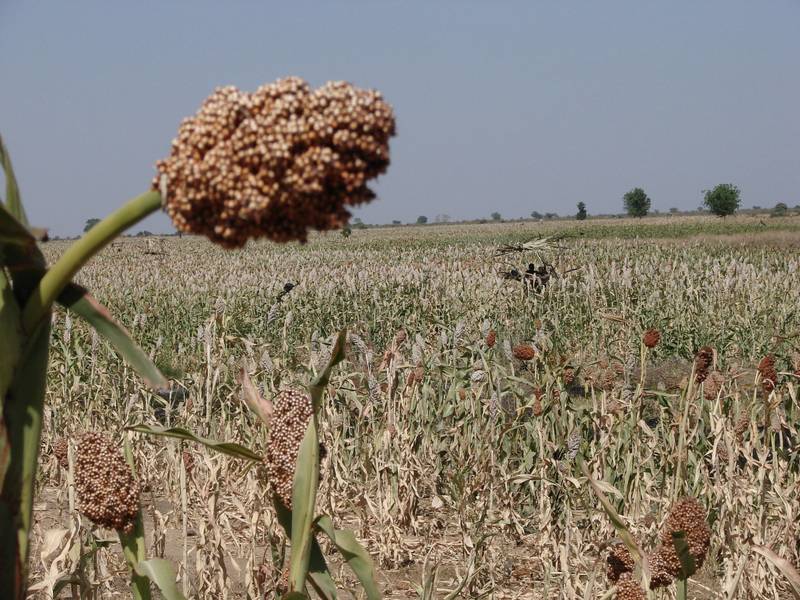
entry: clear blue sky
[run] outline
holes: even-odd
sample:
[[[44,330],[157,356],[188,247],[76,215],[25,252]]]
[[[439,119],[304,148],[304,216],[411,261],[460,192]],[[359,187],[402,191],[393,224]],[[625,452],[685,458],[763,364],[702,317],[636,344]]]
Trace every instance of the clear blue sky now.
[[[800,203],[800,1],[605,2],[403,1],[247,2],[229,1],[141,2],[0,0],[0,128],[11,151],[31,220],[58,235],[79,233],[86,218],[103,215],[148,186],[153,163],[167,153],[181,119],[193,112],[216,85],[232,84],[248,90],[285,75],[299,75],[315,86],[334,78],[381,90],[397,111],[398,135],[392,146],[393,164],[376,186],[381,198],[356,214],[368,222],[411,221],[421,214],[476,219],[497,210],[507,217],[527,216],[533,210],[572,214],[578,201],[585,201],[590,213],[621,211],[621,194],[635,186],[645,187],[657,209],[698,207],[702,189],[730,181],[741,187],[744,206]],[[170,231],[168,220],[160,215],[142,225],[154,231]]]

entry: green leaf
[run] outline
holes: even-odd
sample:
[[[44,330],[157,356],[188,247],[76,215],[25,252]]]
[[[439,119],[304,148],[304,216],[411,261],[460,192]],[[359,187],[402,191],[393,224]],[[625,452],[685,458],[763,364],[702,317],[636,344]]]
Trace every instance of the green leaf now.
[[[0,565],[21,565],[21,569],[0,568],[0,590],[11,590],[20,582],[25,582],[27,578],[27,561],[32,523],[32,509],[41,434],[43,408],[46,385],[50,335],[50,318],[37,327],[26,341],[6,397],[4,412],[9,458],[0,496],[0,530],[4,542],[0,546]]]
[[[81,317],[86,321],[119,352],[122,356],[143,378],[149,387],[154,388],[166,387],[168,383],[166,379],[144,351],[132,340],[127,330],[115,320],[107,309],[88,293],[87,289],[72,283],[67,285],[58,298],[58,302]]]
[[[678,578],[686,579],[696,572],[696,566],[694,558],[690,552],[686,538],[686,533],[682,531],[672,532],[672,541],[681,564],[681,571]]]
[[[20,328],[20,311],[12,292],[9,281],[5,273],[0,269],[0,356],[4,357],[0,363],[0,409],[2,409],[3,400],[10,385],[14,370],[20,355],[22,339]]]
[[[337,600],[337,588],[331,576],[323,554],[316,537],[312,537],[312,544],[310,556],[309,571],[309,582],[322,600]],[[292,526],[292,513],[278,500],[274,498],[273,503],[279,522],[286,533],[287,537],[291,538]]]
[[[29,224],[22,204],[16,179],[9,154],[3,142],[1,135],[0,137],[0,164],[5,172],[6,186],[6,205],[13,216],[25,226]]]
[[[313,537],[313,519],[319,475],[319,446],[316,423],[317,418],[315,413],[310,420],[300,448],[296,465],[293,484],[291,550],[289,569],[290,590],[297,591],[302,590],[309,568],[310,553]]]
[[[608,500],[598,484],[591,475],[585,463],[581,459],[580,464],[582,472],[587,479],[594,493],[615,529],[617,534],[625,545],[636,563],[641,565],[643,580],[643,586],[646,590],[649,586],[651,574],[647,555],[636,541],[619,515]]]
[[[22,340],[20,329],[20,311],[12,292],[6,274],[0,269],[0,358],[0,415],[2,415],[6,394],[11,385],[12,379],[20,356]],[[4,420],[0,418],[0,485],[5,481],[5,477],[10,461],[11,448],[9,444],[8,434]]]
[[[211,449],[233,457],[260,463],[264,458],[255,452],[239,444],[232,442],[220,442],[197,436],[184,428],[178,427],[165,428],[159,427],[154,427],[144,424],[138,424],[125,428],[128,430],[158,436],[176,438],[199,443]]]
[[[319,476],[319,446],[317,430],[317,416],[321,406],[322,396],[329,381],[332,370],[344,357],[344,350],[347,334],[345,329],[339,333],[332,349],[330,358],[326,366],[309,388],[314,411],[301,444],[296,465],[293,484],[291,550],[289,573],[290,591],[299,591],[303,588],[309,569],[310,554],[313,540],[313,522]]]
[[[344,530],[335,530],[331,519],[327,516],[321,516],[316,523],[317,527],[329,537],[360,581],[366,593],[368,600],[378,600],[382,597],[381,592],[376,580],[376,572],[370,556],[357,540],[352,532]]]
[[[176,578],[171,563],[165,559],[153,558],[139,562],[135,569],[136,573],[141,576],[146,577],[157,586],[165,600],[184,600],[184,597],[177,587],[175,582]]]
[[[766,558],[777,568],[780,570],[791,586],[792,591],[796,598],[800,599],[800,573],[794,568],[790,562],[774,553],[772,550],[764,546],[753,546],[752,549]]]
[[[36,239],[26,227],[18,221],[10,211],[0,202],[0,244],[6,244],[20,246],[29,246],[35,244]]]

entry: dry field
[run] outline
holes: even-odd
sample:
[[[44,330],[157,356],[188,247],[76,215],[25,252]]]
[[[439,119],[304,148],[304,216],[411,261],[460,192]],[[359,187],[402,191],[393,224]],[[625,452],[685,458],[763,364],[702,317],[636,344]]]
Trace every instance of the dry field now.
[[[243,366],[266,396],[307,383],[326,359],[337,331],[349,327],[347,358],[334,372],[321,419],[324,452],[319,507],[355,532],[374,557],[387,598],[600,598],[606,593],[605,556],[616,534],[579,467],[583,460],[641,545],[652,548],[671,502],[685,493],[698,497],[708,512],[713,538],[706,563],[689,584],[689,598],[788,598],[792,592],[782,573],[752,548],[764,545],[797,566],[800,561],[800,458],[797,429],[800,422],[800,218],[684,218],[406,227],[354,231],[349,240],[336,233],[315,237],[305,246],[250,243],[243,251],[226,252],[200,238],[123,239],[103,251],[78,277],[117,317],[174,383],[171,394],[153,395],[105,342],[60,309],[55,315],[32,560],[32,581],[40,598],[66,573],[102,597],[126,597],[126,572],[113,533],[96,529],[76,511],[69,464],[60,464],[53,448],[89,429],[117,434],[134,424],[181,426],[208,438],[237,442],[263,454],[267,433],[243,404],[237,374]],[[141,478],[151,556],[167,556],[176,565],[182,589],[193,598],[268,598],[281,573],[286,541],[273,514],[264,470],[187,442],[130,433]],[[496,256],[498,247],[558,233],[569,234],[543,255],[561,274],[537,292],[499,274],[540,260],[531,252]],[[756,367],[768,355],[774,356],[777,381],[773,390]],[[713,348],[704,381],[694,354],[705,345]],[[660,331],[660,342],[650,350],[641,339],[648,328]],[[50,261],[67,246],[53,241],[44,247]],[[334,577],[356,590],[348,570],[337,568]],[[285,282],[296,286],[278,301]],[[654,597],[675,597],[672,586]]]

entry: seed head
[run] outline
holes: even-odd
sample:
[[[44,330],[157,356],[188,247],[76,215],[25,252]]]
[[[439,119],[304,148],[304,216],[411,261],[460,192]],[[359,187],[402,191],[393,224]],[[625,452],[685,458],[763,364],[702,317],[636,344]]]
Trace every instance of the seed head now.
[[[775,388],[778,377],[775,367],[775,357],[771,354],[764,357],[760,362],[758,366],[758,371],[761,377],[761,385],[764,392],[768,394],[774,390]]]
[[[619,576],[617,584],[616,600],[646,600],[646,594],[639,584],[634,580],[631,573],[624,573]]]
[[[724,377],[720,372],[715,370],[709,374],[704,382],[703,388],[704,398],[709,401],[715,400],[718,396],[724,382]]]
[[[69,466],[68,463],[68,442],[67,438],[62,436],[56,439],[53,445],[53,453],[56,458],[59,465],[62,469],[67,470]]]
[[[611,583],[617,583],[621,575],[625,573],[630,573],[634,570],[635,563],[627,547],[624,544],[618,543],[612,546],[607,556],[607,577]]]
[[[513,356],[519,360],[523,361],[527,361],[531,360],[536,356],[536,352],[532,346],[525,344],[519,344],[514,346],[512,350]]]
[[[562,372],[562,379],[565,386],[568,387],[574,383],[575,379],[575,369],[572,367],[566,367]]]
[[[541,416],[543,412],[543,408],[541,398],[544,392],[541,388],[536,388],[534,391],[533,414],[537,417]]]
[[[490,348],[494,347],[494,346],[496,342],[496,337],[497,335],[495,330],[490,330],[486,336],[485,341],[486,345]]]
[[[651,571],[650,589],[656,589],[665,587],[671,584],[674,578],[674,574],[667,557],[664,556],[664,550],[663,546],[659,546],[649,557],[649,564]]]
[[[182,122],[168,158],[158,162],[153,188],[159,190],[162,176],[167,177],[166,210],[178,230],[203,235],[227,248],[241,247],[250,238],[266,237],[277,242],[306,241],[308,229],[331,230],[346,224],[350,216],[346,207],[368,202],[376,196],[366,183],[386,171],[389,164],[388,140],[396,133],[393,111],[377,91],[359,89],[345,82],[330,82],[313,91],[301,78],[289,77],[261,87],[251,94],[230,86],[218,88],[203,103],[197,114]]]
[[[270,485],[278,499],[289,509],[292,505],[292,493],[296,462],[301,444],[313,412],[310,398],[304,393],[293,390],[284,390],[279,393],[273,403],[274,411],[265,461]]]
[[[79,441],[76,456],[75,484],[82,512],[97,525],[127,533],[132,533],[139,511],[139,502],[140,488],[135,479],[128,464],[116,446],[99,433],[90,432],[83,435]]]
[[[713,349],[707,345],[700,348],[695,356],[694,364],[695,368],[695,379],[697,383],[702,383],[706,378],[708,374],[708,371],[713,361]]]
[[[653,348],[659,344],[661,337],[661,335],[659,331],[655,329],[648,329],[643,336],[643,342],[645,346],[649,348]]]
[[[673,543],[672,533],[684,531],[689,551],[694,560],[696,570],[701,567],[709,550],[711,532],[706,522],[706,512],[696,499],[691,497],[685,497],[676,502],[672,507],[660,535],[660,543],[656,553],[663,559],[665,571],[674,577],[683,576],[681,563]]]

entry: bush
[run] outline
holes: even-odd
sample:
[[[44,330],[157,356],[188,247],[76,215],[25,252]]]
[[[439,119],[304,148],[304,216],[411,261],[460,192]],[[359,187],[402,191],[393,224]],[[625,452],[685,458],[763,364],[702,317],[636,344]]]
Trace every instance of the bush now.
[[[420,217],[419,215],[416,221],[417,224],[425,224],[428,222],[428,218],[426,216],[422,215]]]
[[[584,202],[579,202],[577,205],[578,211],[576,215],[576,219],[579,220],[584,220],[586,219],[588,215],[587,216],[586,206]]]
[[[788,215],[788,205],[782,202],[778,202],[774,207],[771,212],[771,216],[776,217],[784,217]]]
[[[718,216],[723,217],[734,214],[740,205],[741,199],[741,193],[737,186],[733,184],[719,184],[711,190],[704,190],[704,205],[714,214]]]
[[[647,215],[650,209],[651,201],[643,189],[637,187],[624,194],[623,198],[625,208],[629,216],[642,218]]]

